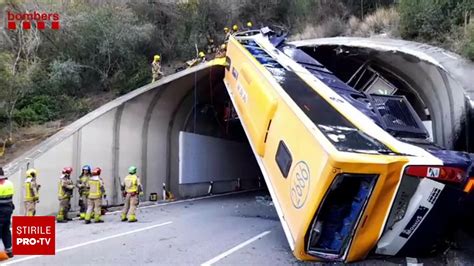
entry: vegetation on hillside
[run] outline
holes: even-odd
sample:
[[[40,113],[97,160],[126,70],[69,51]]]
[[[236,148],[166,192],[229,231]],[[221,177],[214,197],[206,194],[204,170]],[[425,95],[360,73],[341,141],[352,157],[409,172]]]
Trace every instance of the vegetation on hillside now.
[[[24,12],[31,10],[60,13],[62,29],[58,30],[4,30],[0,36],[0,123],[3,129],[1,139],[17,128],[59,119],[72,120],[94,108],[94,98],[104,94],[122,94],[139,87],[150,81],[150,61],[154,54],[161,54],[164,66],[196,56],[196,46],[202,49],[206,43],[206,36],[212,36],[218,40],[223,39],[222,28],[236,23],[243,24],[250,19],[257,26],[276,24],[291,31],[294,39],[346,35],[364,36],[381,35],[430,43],[450,49],[474,60],[474,27],[471,22],[474,6],[474,1],[470,0],[310,0],[234,1],[230,0],[148,1],[107,0],[81,1],[64,0],[52,5],[50,1],[22,1],[8,0],[0,5],[5,10]]]

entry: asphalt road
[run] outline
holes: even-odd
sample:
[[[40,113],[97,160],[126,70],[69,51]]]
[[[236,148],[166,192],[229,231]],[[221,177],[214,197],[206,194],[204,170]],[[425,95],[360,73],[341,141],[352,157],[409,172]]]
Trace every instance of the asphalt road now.
[[[306,264],[297,261],[290,251],[275,210],[270,200],[264,199],[266,192],[257,192],[243,193],[169,204],[146,206],[138,210],[138,223],[124,223],[119,221],[119,213],[112,213],[104,216],[105,223],[85,225],[82,221],[73,221],[66,224],[57,224],[56,233],[56,256],[17,256],[4,264],[9,265],[141,265],[145,264],[190,265],[213,264],[218,265],[277,265]],[[473,262],[473,248],[452,256],[448,253],[441,256],[415,261],[427,264],[464,263],[469,264]],[[371,259],[360,263],[373,265],[406,264],[406,258],[392,258],[388,259]]]

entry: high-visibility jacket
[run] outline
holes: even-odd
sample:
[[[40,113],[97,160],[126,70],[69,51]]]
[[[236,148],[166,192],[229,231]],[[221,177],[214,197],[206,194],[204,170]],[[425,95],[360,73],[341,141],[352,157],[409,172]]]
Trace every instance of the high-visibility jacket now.
[[[142,191],[140,180],[137,175],[129,175],[125,177],[123,187],[124,187],[126,192],[129,193],[138,193]]]
[[[12,182],[8,180],[4,179],[2,180],[0,180],[0,206],[4,204],[11,204],[12,202],[12,198],[14,194],[14,186]]]
[[[64,199],[68,199],[72,197],[72,194],[74,186],[73,182],[70,178],[65,176],[61,176],[59,181],[58,184],[58,199],[60,200]]]
[[[78,179],[77,186],[79,190],[79,194],[82,196],[87,196],[88,194],[87,182],[88,180],[91,176],[89,175],[80,175]]]
[[[160,62],[152,62],[152,75],[156,77],[160,76],[158,75],[163,75],[163,74],[161,70],[161,66]]]
[[[93,176],[87,180],[87,186],[89,190],[88,198],[91,199],[97,199],[102,197],[105,193],[105,191],[102,179],[100,177],[96,176]]]
[[[35,178],[29,177],[25,180],[24,189],[25,187],[25,196],[24,200],[27,201],[37,201],[39,198],[39,186],[37,183]]]

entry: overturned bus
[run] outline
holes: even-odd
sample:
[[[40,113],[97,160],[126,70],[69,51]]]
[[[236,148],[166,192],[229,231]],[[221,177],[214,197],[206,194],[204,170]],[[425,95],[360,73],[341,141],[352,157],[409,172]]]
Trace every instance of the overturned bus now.
[[[267,29],[260,31],[243,32],[231,37],[227,49],[224,83],[234,106],[269,189],[290,246],[297,259],[350,262],[364,259],[371,251],[383,255],[418,255],[431,252],[451,228],[449,223],[462,215],[461,207],[469,191],[470,177],[474,177],[473,160],[468,153],[444,149],[433,143],[422,121],[404,94],[396,94],[397,85],[383,78],[376,79],[360,72],[354,74],[351,80],[364,81],[367,85],[365,90],[359,90],[342,81],[316,59],[314,55],[285,42],[285,36]]]

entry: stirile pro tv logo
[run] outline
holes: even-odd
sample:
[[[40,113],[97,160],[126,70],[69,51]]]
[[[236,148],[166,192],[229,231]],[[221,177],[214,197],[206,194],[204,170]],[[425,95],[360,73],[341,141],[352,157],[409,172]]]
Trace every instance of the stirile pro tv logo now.
[[[58,13],[51,13],[32,11],[34,12],[20,12],[6,11],[7,24],[6,25],[9,30],[15,30],[20,27],[26,30],[32,29],[31,28],[34,23],[37,29],[42,30],[49,28],[56,30],[60,30],[60,23],[59,21],[60,17]]]

